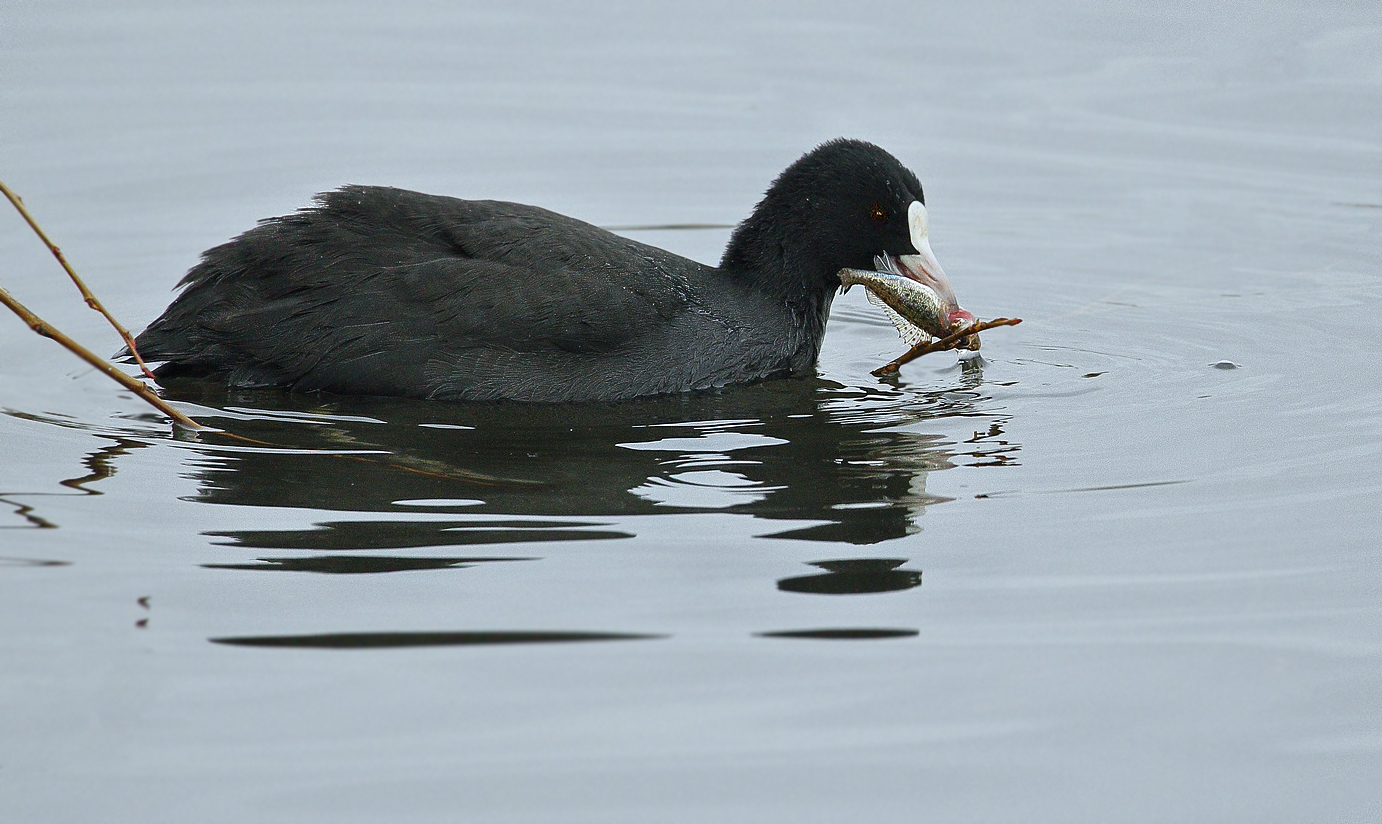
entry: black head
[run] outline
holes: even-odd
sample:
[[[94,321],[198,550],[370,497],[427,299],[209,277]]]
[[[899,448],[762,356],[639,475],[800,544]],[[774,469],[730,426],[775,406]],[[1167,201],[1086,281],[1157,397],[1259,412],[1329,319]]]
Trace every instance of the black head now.
[[[844,268],[874,270],[878,256],[891,259],[885,269],[904,275],[934,290],[943,302],[951,325],[973,317],[958,305],[952,285],[931,251],[925,196],[918,178],[885,150],[860,140],[838,139],[819,146],[792,164],[775,180],[751,216],[735,230],[720,266],[744,275],[765,291],[828,306],[830,293],[842,285],[837,274]]]
[[[843,268],[873,269],[875,255],[901,256],[918,254],[909,220],[912,202],[924,204],[924,194],[918,178],[889,153],[868,142],[839,138],[822,145],[800,158],[779,175],[753,213],[735,232],[721,265],[730,268],[763,267],[776,254],[791,271],[786,276],[827,286],[839,286],[837,272]]]

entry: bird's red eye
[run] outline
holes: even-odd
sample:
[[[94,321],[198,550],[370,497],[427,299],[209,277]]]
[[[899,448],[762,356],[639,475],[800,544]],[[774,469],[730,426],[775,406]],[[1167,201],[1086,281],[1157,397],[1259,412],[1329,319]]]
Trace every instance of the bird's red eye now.
[[[887,211],[879,204],[875,203],[870,206],[869,213],[873,222],[879,225],[886,225],[889,221],[890,217]]]

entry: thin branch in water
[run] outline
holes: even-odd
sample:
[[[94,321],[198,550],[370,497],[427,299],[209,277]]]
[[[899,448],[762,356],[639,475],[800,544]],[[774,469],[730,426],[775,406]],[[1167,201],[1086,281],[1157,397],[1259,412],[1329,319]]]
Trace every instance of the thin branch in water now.
[[[923,355],[938,351],[943,351],[957,348],[960,342],[971,335],[996,327],[1017,325],[1022,322],[1022,318],[998,318],[993,320],[976,322],[948,336],[933,341],[921,342],[893,361],[871,372],[875,377],[896,374],[901,366]]]
[[[33,331],[56,342],[107,375],[180,424],[191,429],[203,429],[199,423],[175,409],[155,393],[148,385],[118,369],[65,334],[45,322],[0,286],[0,301],[23,320]]]
[[[143,360],[129,331],[114,318],[88,288],[66,260],[59,247],[51,241],[24,205],[22,199],[0,180],[0,190],[9,200],[61,265],[78,289],[88,306],[103,315],[120,336],[146,377],[153,379],[154,375]]]

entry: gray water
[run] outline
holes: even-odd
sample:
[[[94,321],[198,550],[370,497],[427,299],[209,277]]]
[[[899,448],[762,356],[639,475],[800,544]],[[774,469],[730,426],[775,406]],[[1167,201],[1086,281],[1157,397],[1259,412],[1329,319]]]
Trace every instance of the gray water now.
[[[0,817],[10,822],[1366,821],[1382,818],[1382,518],[1382,345],[1382,10],[1374,3],[687,4],[673,8],[549,4],[161,3],[8,2],[0,10],[0,170],[112,310],[136,329],[156,316],[200,251],[348,181],[536,203],[606,226],[711,225],[624,233],[710,263],[776,172],[816,143],[842,134],[880,142],[926,182],[934,246],[968,309],[1027,321],[987,333],[981,361],[931,354],[883,381],[868,372],[902,351],[895,332],[857,290],[837,301],[817,378],[620,405],[553,409],[204,391],[173,396],[187,413],[262,446],[211,433],[188,435],[9,315],[0,319]],[[56,325],[107,354],[119,345],[18,218],[0,218],[0,283]]]

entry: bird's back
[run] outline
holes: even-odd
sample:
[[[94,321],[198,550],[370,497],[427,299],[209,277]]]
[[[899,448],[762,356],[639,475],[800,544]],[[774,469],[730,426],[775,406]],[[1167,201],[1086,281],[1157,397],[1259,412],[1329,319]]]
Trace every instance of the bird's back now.
[[[496,201],[469,201],[380,187],[349,187],[320,196],[315,207],[266,221],[230,242],[209,250],[183,280],[184,291],[137,340],[145,359],[165,361],[159,377],[192,374],[221,376],[233,385],[440,398],[548,401],[610,399],[715,386],[781,374],[785,368],[763,318],[777,309],[747,294],[717,270],[544,209]]]

